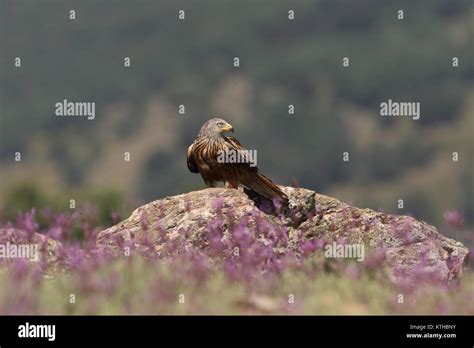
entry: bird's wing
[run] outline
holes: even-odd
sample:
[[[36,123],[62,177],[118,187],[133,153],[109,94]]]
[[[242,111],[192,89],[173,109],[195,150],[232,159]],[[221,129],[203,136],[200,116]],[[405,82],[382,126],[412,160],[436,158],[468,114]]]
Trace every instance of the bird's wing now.
[[[249,155],[249,151],[245,149],[238,140],[234,137],[228,136],[230,137],[225,137],[226,144],[228,145],[230,149],[235,151],[238,152],[241,159],[245,159],[244,162],[246,163],[242,163],[243,166],[248,168],[252,170],[253,171],[258,171],[258,169],[256,165],[249,166],[251,165],[252,159]]]
[[[194,143],[188,147],[187,154],[187,166],[190,171],[194,173],[199,173],[198,167],[195,161],[193,156],[194,148]]]
[[[287,202],[288,198],[284,192],[268,178],[259,172],[256,166],[252,167],[247,164],[243,165],[239,163],[240,175],[239,182],[250,189],[267,198],[270,199],[277,197]],[[244,158],[250,160],[248,151],[244,148],[236,138],[232,137],[226,137],[227,144],[235,151],[239,151]]]

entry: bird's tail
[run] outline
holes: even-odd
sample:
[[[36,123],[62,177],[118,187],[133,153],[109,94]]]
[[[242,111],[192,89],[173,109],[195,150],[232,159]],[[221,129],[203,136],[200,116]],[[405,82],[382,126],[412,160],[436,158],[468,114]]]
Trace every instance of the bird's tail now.
[[[260,195],[268,199],[272,200],[275,198],[280,198],[284,202],[288,202],[288,198],[286,194],[276,185],[268,178],[264,175],[257,172],[251,172],[249,176],[246,178],[245,182],[242,181],[241,183]]]

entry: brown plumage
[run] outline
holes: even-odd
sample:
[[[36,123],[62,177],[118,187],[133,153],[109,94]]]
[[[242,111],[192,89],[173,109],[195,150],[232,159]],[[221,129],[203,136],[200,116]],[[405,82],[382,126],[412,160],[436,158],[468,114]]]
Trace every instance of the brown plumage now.
[[[213,118],[206,122],[201,128],[195,141],[189,146],[187,154],[187,165],[190,171],[194,173],[200,173],[207,187],[214,187],[216,182],[223,181],[226,187],[233,188],[238,188],[239,184],[243,185],[264,197],[272,199],[277,197],[284,201],[287,201],[287,197],[283,191],[268,178],[262,174],[258,172],[258,168],[252,164],[252,159],[248,152],[239,142],[236,138],[224,135],[225,132],[234,131],[233,127],[225,121],[217,118]],[[223,163],[222,158],[219,154],[232,152],[241,158],[241,163]]]

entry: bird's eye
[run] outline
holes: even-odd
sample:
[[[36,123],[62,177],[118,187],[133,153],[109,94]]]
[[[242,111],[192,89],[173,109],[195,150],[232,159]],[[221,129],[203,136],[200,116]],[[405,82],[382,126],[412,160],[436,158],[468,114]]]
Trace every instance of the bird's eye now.
[[[217,125],[219,128],[222,128],[224,124],[222,123],[224,122],[218,122]]]

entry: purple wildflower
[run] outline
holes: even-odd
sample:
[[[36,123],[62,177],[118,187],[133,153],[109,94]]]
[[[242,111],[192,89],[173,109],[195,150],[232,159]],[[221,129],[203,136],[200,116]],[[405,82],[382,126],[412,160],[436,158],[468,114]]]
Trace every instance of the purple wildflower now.
[[[144,231],[146,231],[148,230],[149,222],[148,215],[144,210],[140,215],[140,220],[141,226]]]
[[[452,210],[450,211],[446,211],[443,216],[444,216],[445,221],[452,227],[456,229],[461,229],[464,225],[464,214],[459,210]]]

